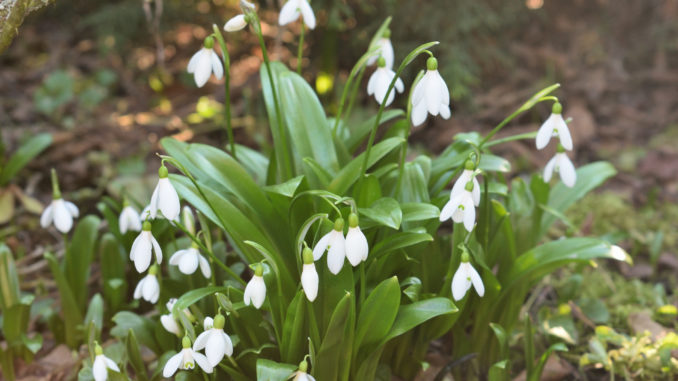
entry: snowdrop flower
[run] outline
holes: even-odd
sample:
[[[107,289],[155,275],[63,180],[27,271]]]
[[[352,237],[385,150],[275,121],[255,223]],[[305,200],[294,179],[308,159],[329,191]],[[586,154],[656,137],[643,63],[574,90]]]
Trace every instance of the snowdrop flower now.
[[[428,113],[434,116],[440,114],[444,119],[448,119],[451,114],[449,106],[450,101],[448,88],[445,82],[437,70],[438,66],[436,58],[430,57],[427,61],[427,71],[414,88],[411,100],[412,106],[411,117],[412,123],[415,127],[421,125],[426,119]]]
[[[576,172],[573,164],[564,151],[563,147],[559,145],[558,151],[553,158],[549,161],[545,167],[543,177],[545,182],[549,182],[551,179],[554,171],[558,172],[563,183],[568,187],[573,187],[576,182]]]
[[[150,303],[155,304],[158,300],[160,293],[160,287],[156,276],[158,269],[157,265],[155,265],[150,267],[148,274],[143,278],[139,282],[134,291],[133,295],[134,299],[138,299],[142,298]]]
[[[316,298],[318,293],[319,277],[314,264],[314,260],[312,251],[308,248],[304,248],[302,256],[303,258],[303,265],[301,277],[301,281],[302,287],[307,298],[312,303]]]
[[[95,342],[95,359],[93,363],[92,370],[93,377],[95,381],[106,381],[108,377],[108,369],[112,370],[116,372],[120,372],[119,367],[109,358],[103,354],[103,349],[99,344]]]
[[[169,265],[178,265],[179,271],[187,275],[193,274],[199,266],[204,277],[208,279],[211,275],[211,270],[209,262],[202,256],[194,244],[194,245],[187,249],[180,250],[173,254],[169,261]]]
[[[189,61],[187,69],[188,73],[193,73],[195,82],[198,87],[202,87],[206,84],[213,71],[216,79],[221,79],[223,75],[223,67],[218,55],[213,51],[214,41],[212,37],[208,36],[204,41],[204,47],[193,55]]]
[[[195,368],[196,362],[202,370],[207,373],[213,373],[213,368],[205,356],[197,352],[191,348],[191,340],[185,336],[182,340],[183,350],[173,356],[167,361],[163,370],[163,377],[168,378],[174,375],[178,369],[182,369],[186,370]]]
[[[472,192],[474,188],[474,184],[472,181],[468,181],[465,186],[464,190],[450,198],[443,208],[440,215],[440,221],[444,221],[450,218],[452,218],[455,223],[463,222],[465,229],[470,232],[472,231],[475,223],[475,209],[473,196]]]
[[[480,297],[484,296],[484,286],[482,280],[477,272],[470,263],[469,253],[463,251],[461,258],[461,263],[453,277],[451,287],[454,300],[457,301],[463,299],[467,291],[473,286]]]
[[[330,272],[336,275],[340,272],[343,266],[346,253],[345,251],[346,245],[343,233],[344,222],[343,218],[339,217],[335,221],[333,230],[322,237],[317,243],[313,251],[313,256],[315,261],[319,260],[325,251],[329,248],[327,262]]]
[[[573,143],[567,124],[562,116],[562,105],[557,102],[553,105],[551,114],[539,129],[536,138],[536,147],[540,150],[546,147],[552,136],[558,136],[560,143],[566,150],[573,150]]]
[[[298,372],[297,370],[290,378],[292,378],[292,381],[316,381],[315,378],[307,373],[308,367],[308,365],[305,359],[299,364]]]
[[[250,280],[245,289],[243,299],[246,306],[252,304],[255,308],[259,309],[263,305],[266,295],[266,286],[263,277],[263,267],[261,263],[257,263],[255,266],[254,276]]]
[[[123,202],[123,208],[120,214],[119,219],[119,230],[121,234],[125,234],[128,231],[137,231],[137,232],[142,230],[142,221],[141,217],[135,208],[131,206],[126,199]]]
[[[234,32],[239,31],[243,29],[248,25],[249,21],[247,16],[243,14],[240,14],[235,16],[227,21],[223,28],[227,32]]]
[[[173,308],[176,303],[177,299],[175,298],[170,298],[166,304],[166,306],[169,312],[168,314],[161,315],[160,320],[162,325],[167,331],[176,335],[180,337],[183,335],[183,330],[176,320],[173,315]],[[196,319],[188,309],[184,309],[182,312],[191,322]]]
[[[153,252],[155,253],[158,264],[162,262],[162,251],[160,246],[157,241],[153,236],[151,230],[152,226],[150,221],[144,221],[141,232],[133,242],[130,252],[130,259],[134,262],[136,270],[140,273],[144,272],[150,265]]]
[[[384,58],[386,68],[391,69],[393,68],[394,58],[394,50],[390,38],[391,33],[389,29],[386,29],[381,38],[380,38],[374,43],[378,48],[373,56],[367,61],[367,65],[372,65],[376,63],[379,57]]]
[[[368,253],[368,241],[358,225],[358,217],[355,213],[351,213],[348,218],[349,226],[345,240],[346,256],[352,266],[356,266],[367,259]]]
[[[384,57],[380,57],[378,60],[378,67],[369,79],[367,86],[367,91],[368,95],[374,94],[375,99],[380,105],[384,100],[391,82],[395,76],[395,72],[386,66]],[[394,99],[396,90],[401,94],[404,90],[404,82],[399,78],[397,78],[394,88],[390,92],[386,101],[385,106],[390,105]]]
[[[205,319],[205,331],[200,334],[193,345],[193,350],[197,351],[205,348],[205,353],[209,364],[213,367],[220,363],[224,356],[232,356],[233,352],[233,345],[229,336],[224,332],[223,328],[225,324],[225,319],[223,315],[217,314],[214,319],[208,318]]]
[[[159,210],[165,218],[171,220],[177,220],[180,212],[180,203],[178,195],[171,183],[168,177],[168,171],[164,164],[158,169],[159,181],[152,195],[150,203],[150,217],[155,219],[158,214]]]
[[[473,188],[471,192],[474,204],[476,207],[479,206],[480,198],[480,187],[478,182],[475,176],[475,165],[472,160],[467,160],[465,163],[465,169],[454,184],[450,194],[450,198],[451,198],[464,192],[466,185],[469,181],[473,181]]]
[[[55,170],[52,168],[52,177],[53,199],[51,203],[43,212],[40,219],[41,228],[46,228],[53,223],[57,230],[64,234],[69,232],[73,225],[73,219],[79,217],[79,209],[71,202],[66,201],[62,199]]]
[[[311,29],[314,29],[316,25],[316,20],[312,8],[307,0],[290,0],[282,6],[279,16],[279,25],[283,26],[298,19],[301,15],[305,24]]]

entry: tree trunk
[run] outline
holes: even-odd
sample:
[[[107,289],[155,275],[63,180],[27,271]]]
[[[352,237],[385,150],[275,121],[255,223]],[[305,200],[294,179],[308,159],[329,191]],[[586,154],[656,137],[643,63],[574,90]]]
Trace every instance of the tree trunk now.
[[[0,54],[4,52],[18,33],[19,28],[23,22],[26,15],[51,3],[55,0],[0,0]]]

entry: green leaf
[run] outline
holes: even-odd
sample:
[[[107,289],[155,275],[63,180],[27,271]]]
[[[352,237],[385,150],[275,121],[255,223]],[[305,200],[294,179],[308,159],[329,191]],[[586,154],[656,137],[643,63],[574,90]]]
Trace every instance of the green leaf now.
[[[388,334],[384,340],[387,341],[409,331],[415,327],[435,317],[458,312],[457,308],[449,298],[437,297],[401,306],[394,322]]]
[[[30,338],[23,333],[21,337],[24,347],[30,351],[34,355],[42,348],[43,342],[43,338],[41,334],[35,333],[33,337],[34,338]]]
[[[33,298],[33,295],[19,302],[12,305],[3,312],[2,329],[5,339],[10,347],[19,348],[23,345],[22,336],[26,333],[30,316],[30,309]]]
[[[395,250],[415,245],[424,242],[433,241],[433,237],[427,233],[409,232],[399,232],[392,235],[387,239],[382,240],[375,245],[370,252],[369,255],[377,258]]]
[[[394,276],[381,282],[368,296],[362,305],[358,321],[354,344],[354,356],[357,356],[359,348],[364,345],[369,345],[381,341],[388,333],[396,317],[400,303],[400,288],[397,277]]]
[[[509,380],[509,360],[504,360],[493,364],[489,369],[488,378],[489,381],[504,381]]]
[[[553,352],[556,351],[567,352],[568,350],[564,343],[555,343],[550,346],[542,355],[539,360],[536,366],[531,374],[528,374],[528,381],[536,381],[540,380],[546,362]]]
[[[257,381],[285,381],[289,379],[292,374],[297,368],[297,366],[288,364],[284,364],[261,358],[256,361]]]
[[[287,313],[284,320],[282,341],[280,351],[284,362],[294,362],[303,357],[308,335],[307,337],[305,328],[307,324],[305,321],[304,309],[305,297],[303,290],[299,290],[287,309]]]
[[[103,299],[99,293],[96,293],[91,299],[89,303],[83,324],[85,326],[91,323],[93,323],[95,327],[97,336],[100,336],[103,326],[104,308]]]
[[[351,367],[351,353],[353,333],[353,328],[355,320],[355,308],[352,294],[346,293],[337,305],[333,312],[327,329],[314,364],[314,371],[315,377],[319,380],[334,380],[339,381],[347,379],[349,371]]]
[[[422,221],[432,219],[438,219],[440,214],[440,209],[434,205],[426,203],[414,202],[408,203],[401,203],[400,206],[403,216],[403,221],[407,222],[414,221]]]
[[[364,177],[363,181],[357,183],[353,190],[353,194],[356,204],[359,208],[365,208],[372,204],[377,200],[382,197],[382,193],[381,186],[377,177],[373,174],[369,174]]]
[[[9,188],[1,189],[0,187],[0,224],[4,224],[11,220],[14,215],[14,211],[15,201],[14,195]]]
[[[574,188],[569,188],[560,182],[553,188],[549,195],[548,206],[551,209],[563,213],[572,205],[592,190],[597,187],[616,174],[614,167],[609,162],[596,162],[580,167],[577,171],[577,180]],[[557,218],[552,212],[543,216],[541,224],[541,230],[542,234],[547,231]]]
[[[140,316],[132,312],[126,311],[120,311],[112,319],[116,324],[110,331],[111,335],[119,339],[125,339],[130,330],[134,331],[135,337],[138,341],[138,343],[145,346],[158,355],[162,352],[153,334],[153,331],[155,323],[148,318]]]
[[[497,339],[499,343],[500,353],[500,358],[506,358],[508,355],[508,351],[509,347],[508,338],[507,334],[504,328],[500,325],[496,323],[490,323],[489,325],[494,332]]]
[[[328,187],[329,191],[336,194],[345,194],[350,187],[357,181],[360,174],[360,170],[364,157],[364,151],[340,170]],[[367,170],[387,154],[402,144],[405,140],[401,138],[395,137],[384,140],[373,146],[368,162]]]
[[[266,175],[269,164],[268,158],[263,155],[258,151],[252,149],[244,145],[236,144],[236,152],[238,161],[254,180],[257,184],[262,185],[266,183]]]
[[[304,178],[303,174],[302,176],[298,176],[285,182],[279,184],[271,185],[267,186],[263,188],[266,192],[273,193],[281,195],[285,197],[291,198],[295,195],[297,190],[302,182]]]
[[[180,312],[189,307],[205,297],[213,295],[216,293],[220,293],[224,294],[228,292],[228,287],[220,286],[210,286],[196,289],[195,289],[185,293],[180,297],[177,300],[173,307],[172,313],[176,316],[182,315],[184,313]]]
[[[359,148],[361,144],[368,135],[375,123],[377,114],[360,123],[356,128],[352,129],[350,135],[346,141],[346,146],[350,152],[353,152]],[[406,116],[405,115],[405,111],[398,109],[392,109],[388,110],[385,110],[382,115],[380,121],[380,125],[388,122],[394,119]]]
[[[110,233],[105,233],[101,239],[100,250],[101,275],[103,286],[103,295],[112,311],[116,311],[125,300],[127,288],[127,282],[121,281],[126,277],[125,270],[127,264],[126,255],[114,235]]]
[[[19,302],[20,296],[19,279],[18,281],[17,271],[13,257],[9,247],[2,243],[0,243],[0,311],[4,311],[6,309]]]
[[[360,208],[359,213],[377,224],[389,227],[395,230],[398,230],[402,221],[402,211],[399,204],[395,199],[387,197],[376,200],[369,208]]]
[[[66,339],[66,343],[69,347],[74,348],[78,345],[77,332],[77,327],[83,320],[82,312],[76,301],[70,286],[61,269],[55,257],[50,253],[46,253],[45,256],[57,286],[59,293],[59,297],[65,330]]]
[[[132,367],[138,380],[143,381],[147,380],[147,373],[146,368],[142,359],[138,343],[133,329],[129,329],[127,335],[125,343],[126,348],[127,356]]]
[[[51,144],[52,140],[51,134],[43,133],[44,134],[39,134],[29,139],[24,143],[18,149],[7,162],[0,172],[0,185],[5,185],[25,166],[35,157],[39,154]]]
[[[86,306],[89,288],[87,285],[90,273],[90,269],[96,245],[98,241],[98,229],[101,222],[99,218],[93,215],[89,215],[79,221],[77,225],[65,255],[63,266],[64,275],[68,282],[80,311],[84,311]]]

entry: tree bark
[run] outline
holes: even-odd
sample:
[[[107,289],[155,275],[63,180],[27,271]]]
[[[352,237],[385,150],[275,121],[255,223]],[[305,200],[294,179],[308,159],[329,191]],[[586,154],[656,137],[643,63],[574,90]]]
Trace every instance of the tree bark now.
[[[0,54],[4,52],[9,46],[18,33],[19,28],[28,14],[53,2],[55,0],[0,0]]]

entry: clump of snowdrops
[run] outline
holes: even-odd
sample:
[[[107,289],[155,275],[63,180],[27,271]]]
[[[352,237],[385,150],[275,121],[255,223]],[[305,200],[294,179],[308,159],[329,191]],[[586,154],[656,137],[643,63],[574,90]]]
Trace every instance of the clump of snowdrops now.
[[[299,23],[300,38],[296,71],[269,59],[256,6],[242,0],[242,14],[236,15],[223,26],[228,33],[253,33],[258,37],[263,55],[260,77],[273,143],[271,152],[258,152],[233,141],[229,88],[229,57],[222,31],[216,26],[187,65],[198,87],[223,78],[226,92],[224,125],[229,137],[227,149],[164,138],[161,143],[166,153],[159,156],[158,182],[150,200],[105,199],[98,205],[111,230],[99,238],[99,220],[91,215],[80,221],[67,246],[100,252],[101,290],[87,306],[86,282],[93,256],[88,253],[84,262],[68,252],[61,267],[50,257],[62,298],[64,340],[73,346],[86,339],[92,356],[80,373],[81,379],[152,379],[175,376],[182,379],[285,380],[388,380],[390,373],[411,380],[422,367],[430,342],[448,333],[454,359],[469,359],[462,380],[488,376],[494,380],[510,379],[512,359],[508,349],[509,334],[517,327],[521,307],[532,286],[547,274],[564,265],[599,258],[625,259],[625,252],[597,238],[565,237],[550,242],[546,233],[569,206],[615,173],[609,163],[597,162],[575,169],[570,159],[574,145],[554,85],[541,90],[486,135],[462,133],[437,157],[422,154],[408,160],[408,137],[413,128],[423,128],[427,119],[453,117],[448,89],[434,54],[436,42],[425,43],[405,55],[393,48],[387,18],[349,74],[335,115],[328,116],[317,95],[301,75],[304,34],[316,28],[315,12],[306,0],[290,0],[282,6],[279,25]],[[510,162],[491,153],[494,146],[519,139],[535,139],[537,149],[552,148],[555,154],[539,174],[509,178]],[[63,199],[54,175],[54,200],[40,219],[44,228],[52,225],[66,237],[78,215],[76,206]],[[552,112],[538,131],[496,139],[494,135],[518,115],[535,107]],[[538,353],[567,349],[561,344],[545,349],[530,339],[525,361],[530,379],[536,379],[546,358]],[[357,88],[374,97],[378,109],[364,121],[349,119]],[[406,66],[422,67],[413,83],[406,83],[400,76]],[[406,109],[390,107],[396,98]],[[153,355],[141,358],[143,346]]]

